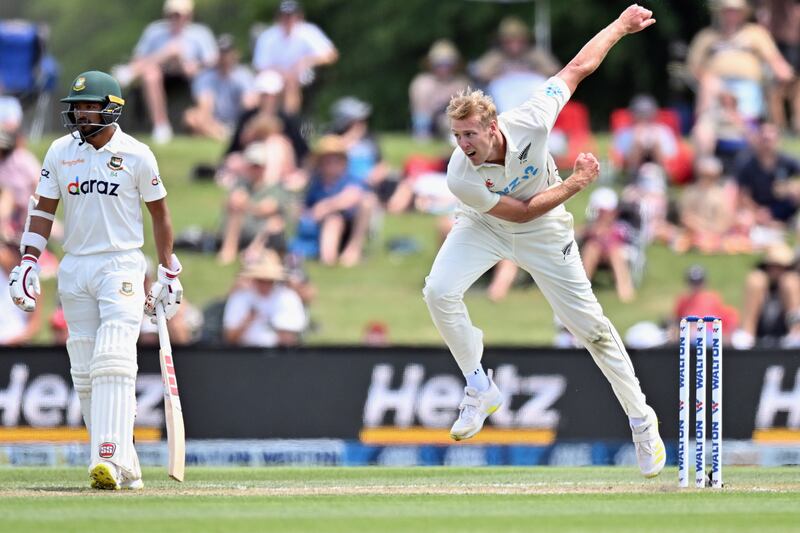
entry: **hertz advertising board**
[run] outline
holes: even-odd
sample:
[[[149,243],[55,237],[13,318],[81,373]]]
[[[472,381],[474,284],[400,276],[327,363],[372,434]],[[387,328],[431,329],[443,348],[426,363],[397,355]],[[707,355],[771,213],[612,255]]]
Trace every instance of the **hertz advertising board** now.
[[[448,433],[463,393],[463,379],[448,352],[437,348],[316,348],[281,351],[191,348],[174,350],[188,439],[344,439],[370,445],[419,444],[450,444]],[[508,398],[504,406],[490,418],[485,429],[469,443],[547,445],[557,441],[629,441],[627,421],[609,386],[587,352],[581,350],[525,349],[488,349],[483,366],[495,369],[495,381]],[[0,442],[80,441],[86,438],[64,348],[0,349]],[[759,442],[800,442],[800,356],[790,351],[738,352],[726,349],[724,368],[724,426],[726,439],[753,439]],[[664,439],[677,438],[677,349],[633,353],[632,358],[647,397],[659,415]],[[157,355],[152,349],[139,351],[137,442],[162,438],[163,410]]]

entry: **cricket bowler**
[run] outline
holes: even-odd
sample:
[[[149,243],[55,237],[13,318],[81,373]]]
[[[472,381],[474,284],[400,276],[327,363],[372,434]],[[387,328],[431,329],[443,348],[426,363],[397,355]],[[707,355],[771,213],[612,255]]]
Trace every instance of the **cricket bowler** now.
[[[458,417],[450,432],[454,440],[468,439],[480,431],[486,418],[502,405],[504,396],[481,365],[483,332],[472,324],[462,296],[479,277],[500,260],[508,258],[530,273],[562,323],[582,342],[605,375],[630,422],[640,470],[645,477],[657,476],[665,464],[665,448],[658,432],[656,413],[648,406],[623,343],[597,301],[583,267],[574,239],[573,219],[563,204],[598,178],[599,163],[593,154],[580,154],[575,161],[573,174],[563,182],[548,149],[548,136],[559,113],[582,80],[595,71],[611,48],[625,35],[639,32],[655,23],[650,10],[633,4],[585,45],[570,63],[519,107],[498,116],[492,100],[480,91],[465,91],[451,98],[447,112],[458,148],[453,151],[447,170],[447,185],[461,203],[455,224],[435,259],[423,291],[432,319],[468,381]]]
[[[156,160],[149,147],[123,132],[117,123],[124,105],[118,81],[106,73],[91,70],[74,78],[62,117],[69,134],[54,141],[47,151],[37,190],[38,204],[32,199],[21,243],[22,261],[10,274],[9,289],[13,302],[24,311],[33,311],[40,291],[37,260],[47,244],[57,206],[64,201],[64,255],[58,270],[58,291],[68,329],[67,349],[74,386],[79,398],[83,418],[90,436],[91,458],[89,473],[92,487],[99,489],[139,489],[143,486],[138,458],[134,448],[133,431],[136,406],[137,344],[143,309],[152,316],[157,305],[163,305],[167,318],[173,317],[181,300],[180,264],[173,252],[173,231]],[[141,248],[144,242],[141,203],[143,199],[152,218],[155,243],[159,260],[158,279],[145,296],[143,285],[146,263]]]

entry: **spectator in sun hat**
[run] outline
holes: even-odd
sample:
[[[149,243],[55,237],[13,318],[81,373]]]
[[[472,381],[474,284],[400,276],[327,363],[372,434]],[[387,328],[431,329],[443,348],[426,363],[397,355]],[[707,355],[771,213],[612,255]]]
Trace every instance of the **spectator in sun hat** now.
[[[303,213],[300,218],[297,230],[297,236],[290,247],[292,251],[306,257],[318,257],[323,264],[331,266],[338,264],[345,266],[354,266],[360,262],[368,231],[370,217],[374,205],[365,184],[348,173],[346,144],[340,136],[329,134],[322,137],[314,148],[312,160],[312,177],[306,194]]]
[[[727,89],[735,94],[738,107],[747,120],[756,120],[765,116],[765,84],[769,76],[781,82],[789,82],[794,76],[793,68],[784,59],[767,29],[759,24],[749,21],[751,11],[747,0],[715,0],[709,3],[712,16],[712,24],[697,33],[690,44],[687,57],[687,68],[698,83],[695,111],[700,115],[710,107],[721,89]]]
[[[173,131],[167,113],[167,97],[164,87],[164,76],[182,77],[190,82],[205,68],[213,67],[218,58],[217,44],[211,30],[205,25],[193,22],[194,4],[193,0],[166,0],[163,8],[164,18],[151,23],[146,27],[133,52],[133,60],[128,64],[114,67],[111,72],[123,88],[141,78],[145,98],[153,127],[153,141],[158,144],[168,143],[172,139]]]
[[[514,16],[508,16],[501,21],[498,31],[498,44],[478,59],[471,67],[470,72],[480,83],[486,85],[486,92],[492,96],[499,112],[506,111],[524,103],[537,88],[560,69],[558,61],[549,53],[531,43],[531,33],[526,23]]]
[[[446,137],[450,135],[449,126],[441,119],[445,118],[445,110],[452,96],[468,87],[469,81],[461,72],[461,58],[458,50],[452,42],[446,39],[440,39],[433,43],[427,55],[425,63],[426,70],[416,75],[410,84],[409,91],[412,125],[412,131],[415,138],[424,140],[442,134]]]
[[[800,347],[800,274],[797,270],[797,260],[793,251],[787,244],[780,242],[767,247],[761,260],[747,275],[745,279],[741,326],[734,334],[732,340],[734,347],[744,349],[751,348],[756,344],[768,346],[781,345],[787,347]]]
[[[184,120],[189,129],[196,134],[219,140],[225,140],[229,138],[240,116],[244,110],[255,107],[257,103],[257,95],[253,89],[254,81],[253,75],[249,68],[239,62],[239,54],[232,35],[224,34],[218,38],[219,58],[215,66],[204,71],[197,76],[192,83],[192,94],[196,105],[186,110]]]
[[[279,5],[274,24],[268,28],[257,38],[253,58],[253,65],[256,71],[275,70],[283,77],[285,84],[283,96],[283,108],[290,115],[298,114],[302,107],[302,87],[309,85],[314,79],[314,68],[335,63],[338,59],[338,52],[331,41],[318,26],[305,20],[301,4],[294,0],[282,0]]]
[[[267,347],[296,345],[301,341],[300,336],[307,326],[308,321],[302,300],[297,293],[285,285],[286,274],[278,254],[273,251],[266,251],[257,261],[244,267],[239,276],[238,285],[228,298],[223,315],[223,329],[226,342],[234,345]]]

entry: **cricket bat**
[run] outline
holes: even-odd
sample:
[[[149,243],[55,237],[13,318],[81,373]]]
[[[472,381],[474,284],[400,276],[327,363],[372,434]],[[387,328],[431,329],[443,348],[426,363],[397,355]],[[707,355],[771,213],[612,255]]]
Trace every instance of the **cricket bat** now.
[[[169,455],[168,464],[168,475],[177,481],[183,481],[185,468],[185,432],[181,405],[176,378],[170,341],[163,304],[159,303],[156,307],[157,324],[160,347],[159,355],[164,395],[164,403]]]

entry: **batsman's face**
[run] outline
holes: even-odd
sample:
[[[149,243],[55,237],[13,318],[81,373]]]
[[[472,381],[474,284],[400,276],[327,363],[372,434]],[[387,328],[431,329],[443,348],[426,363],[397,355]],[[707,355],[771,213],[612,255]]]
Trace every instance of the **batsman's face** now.
[[[94,102],[78,102],[74,104],[73,111],[75,118],[75,120],[81,132],[85,134],[91,133],[95,129],[95,125],[102,123],[102,117],[101,112],[104,106],[100,103]]]
[[[459,147],[469,159],[472,164],[476,166],[482,164],[487,161],[491,153],[497,128],[497,123],[494,119],[489,125],[482,124],[480,117],[474,115],[463,119],[453,119],[451,122],[451,130],[456,140]]]

